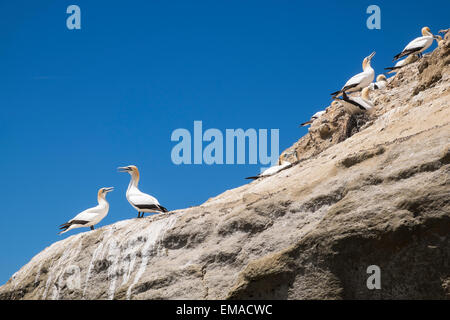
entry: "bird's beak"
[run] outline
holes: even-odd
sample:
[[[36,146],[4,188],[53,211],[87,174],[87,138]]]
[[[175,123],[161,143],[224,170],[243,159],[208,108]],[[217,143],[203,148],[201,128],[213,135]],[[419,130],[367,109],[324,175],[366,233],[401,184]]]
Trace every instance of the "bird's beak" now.
[[[374,56],[376,53],[377,52],[373,52],[369,55],[368,59],[371,60]]]
[[[130,168],[128,167],[118,167],[118,171],[121,172],[126,172],[130,171]]]
[[[105,192],[107,193],[113,191],[114,189],[114,187],[108,187],[110,188],[105,188]]]

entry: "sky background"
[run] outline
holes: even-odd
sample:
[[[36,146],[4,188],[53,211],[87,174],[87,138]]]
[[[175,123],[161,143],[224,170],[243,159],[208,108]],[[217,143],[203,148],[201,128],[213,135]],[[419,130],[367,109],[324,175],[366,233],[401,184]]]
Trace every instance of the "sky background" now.
[[[280,152],[289,147],[308,131],[297,126],[331,102],[329,93],[341,88],[349,77],[361,71],[361,60],[373,51],[377,52],[372,64],[377,74],[392,64],[391,60],[409,41],[418,36],[423,26],[429,26],[434,33],[449,26],[450,1],[260,1],[97,1],[70,0],[46,1],[0,0],[0,257],[0,285],[35,255],[54,242],[87,229],[78,229],[59,236],[57,227],[81,211],[96,205],[97,189],[113,186],[117,189],[108,195],[110,213],[97,227],[138,216],[124,197],[130,176],[116,171],[117,166],[136,164],[141,170],[140,189],[157,197],[162,205],[172,210],[197,205],[224,191],[247,183],[244,177],[258,173],[262,165],[174,165],[171,160],[171,150],[177,144],[169,139],[176,128],[185,128],[193,133],[193,120],[203,120],[203,128],[232,129],[280,129]],[[71,3],[81,7],[81,30],[68,30],[66,9]],[[381,7],[381,30],[368,30],[366,9],[371,3]]]

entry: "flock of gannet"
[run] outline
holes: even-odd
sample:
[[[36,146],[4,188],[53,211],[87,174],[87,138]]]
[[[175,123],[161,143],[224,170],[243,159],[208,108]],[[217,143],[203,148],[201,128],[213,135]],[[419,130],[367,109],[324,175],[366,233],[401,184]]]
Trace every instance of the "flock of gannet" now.
[[[338,101],[348,113],[353,114],[363,112],[372,109],[374,105],[369,96],[370,90],[381,90],[386,88],[388,83],[385,74],[378,75],[374,83],[375,71],[371,66],[371,62],[376,52],[372,52],[369,56],[365,57],[362,64],[363,72],[356,74],[347,81],[341,89],[331,94],[334,100],[332,105]],[[405,59],[399,61],[392,67],[385,68],[390,73],[396,72],[403,67],[414,62],[422,57],[422,53],[430,47],[435,39],[440,47],[444,42],[441,36],[432,34],[429,27],[423,27],[421,31],[422,36],[411,41],[399,54],[395,55],[393,61],[406,57]],[[299,125],[304,126],[311,124],[327,112],[328,108],[326,110],[315,113],[310,120]],[[447,33],[450,29],[439,30],[439,33]],[[356,97],[348,95],[360,92],[360,96]],[[339,99],[340,95],[343,98]]]
[[[132,176],[126,193],[126,197],[129,202],[138,212],[138,218],[143,218],[144,213],[157,212],[169,212],[166,208],[160,205],[157,199],[149,195],[142,192],[138,189],[139,175],[139,171],[137,167],[133,165],[124,167],[120,167],[117,169],[121,172],[127,172]],[[114,190],[114,188],[101,188],[98,192],[98,206],[86,210],[80,213],[70,220],[59,227],[62,231],[58,233],[61,234],[73,229],[83,227],[90,227],[91,230],[94,230],[94,225],[98,224],[108,213],[109,209],[109,204],[106,200],[106,194]]]
[[[363,72],[351,77],[340,90],[332,93],[333,99],[331,106],[342,104],[347,112],[352,114],[367,111],[375,107],[369,96],[369,90],[385,89],[387,86],[387,80],[384,74],[377,75],[376,82],[373,83],[375,72],[371,65],[371,61],[375,54],[374,51],[362,61]],[[129,172],[131,179],[126,193],[126,197],[129,202],[138,212],[138,218],[143,218],[144,213],[155,212],[169,212],[166,208],[160,205],[159,201],[154,197],[144,193],[138,189],[139,177],[139,171],[137,167],[133,165],[117,168],[122,172]],[[109,209],[109,204],[106,200],[106,194],[114,190],[111,186],[110,188],[101,188],[98,192],[98,206],[83,211],[67,222],[61,225],[59,235],[73,229],[83,227],[89,227],[94,231],[94,226],[100,222],[108,213]],[[427,26],[422,29],[422,37],[419,37],[410,42],[402,51],[394,57],[394,61],[406,56],[406,58],[396,63],[394,67],[384,68],[390,70],[388,73],[396,72],[404,66],[413,62],[422,57],[422,53],[431,46],[433,39],[437,41],[440,47],[443,43],[442,37],[437,35],[433,35]],[[256,179],[273,175],[293,164],[287,161],[282,161],[280,164],[269,168],[256,176],[248,177],[245,179]],[[299,126],[305,126],[311,124],[327,112],[328,108],[314,114],[309,121],[303,123]],[[351,96],[347,94],[361,92],[359,97]],[[440,30],[439,33],[447,33],[449,29],[444,30]],[[341,95],[342,99],[338,99]]]

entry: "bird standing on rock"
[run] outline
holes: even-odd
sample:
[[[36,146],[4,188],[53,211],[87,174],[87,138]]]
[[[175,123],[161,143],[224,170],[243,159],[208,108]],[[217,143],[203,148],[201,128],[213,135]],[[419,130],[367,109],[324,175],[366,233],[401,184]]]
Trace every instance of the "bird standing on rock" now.
[[[59,226],[62,231],[58,234],[62,234],[72,229],[76,228],[85,227],[89,227],[94,231],[94,226],[98,223],[108,214],[109,208],[109,204],[106,200],[107,193],[112,192],[114,188],[103,188],[99,189],[98,194],[98,206],[85,210],[77,215],[72,219],[65,223]]]
[[[362,65],[364,71],[350,78],[344,85],[341,90],[331,93],[333,98],[337,97],[341,95],[345,92],[349,93],[359,91],[366,87],[373,82],[375,74],[374,70],[371,66],[371,61],[374,56],[376,52],[372,52],[368,57],[364,58]]]
[[[373,103],[370,99],[369,94],[370,89],[367,87],[362,90],[361,95],[360,97],[348,97],[346,93],[343,94],[343,97],[341,101],[344,106],[344,108],[348,113],[353,114],[364,112],[369,110],[373,108]]]
[[[418,57],[422,57],[422,52],[429,48],[432,44],[435,37],[431,32],[429,27],[423,27],[421,31],[422,31],[422,36],[414,39],[403,49],[403,51],[395,56],[394,57],[393,61],[395,61],[405,56],[407,56],[411,54],[416,54],[420,56]]]
[[[160,205],[157,199],[149,195],[142,192],[138,189],[139,177],[140,177],[138,168],[133,165],[124,167],[120,167],[117,169],[121,172],[127,172],[131,175],[131,179],[126,193],[126,197],[129,202],[138,212],[138,218],[144,218],[144,213],[157,212],[169,212],[166,208]]]

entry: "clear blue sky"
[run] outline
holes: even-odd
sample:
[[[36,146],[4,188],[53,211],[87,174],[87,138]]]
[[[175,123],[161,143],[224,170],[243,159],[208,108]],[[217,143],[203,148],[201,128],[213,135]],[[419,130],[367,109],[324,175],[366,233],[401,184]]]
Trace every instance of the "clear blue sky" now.
[[[308,131],[297,125],[331,102],[329,93],[340,88],[351,75],[361,71],[361,60],[376,49],[373,65],[378,74],[391,64],[391,59],[410,40],[420,35],[420,29],[427,24],[433,32],[449,27],[450,1],[260,1],[97,1],[75,0],[41,1],[1,0],[0,5],[0,196],[0,283],[4,283],[16,271],[49,244],[86,229],[57,236],[57,226],[81,211],[96,204],[97,188],[113,186],[117,189],[107,196],[111,206],[109,214],[98,227],[138,215],[124,197],[130,176],[115,170],[120,165],[136,164],[141,170],[141,189],[156,196],[165,207],[175,209],[197,205],[226,190],[246,183],[245,177],[259,172],[260,165],[173,165],[170,155],[175,143],[170,141],[171,132],[177,128],[192,129],[194,120],[202,120],[204,128],[218,128],[224,132],[228,128],[280,129],[280,151],[290,146]],[[81,30],[71,31],[66,28],[66,7],[75,3],[81,7]],[[381,30],[366,29],[366,9],[372,3],[381,7]]]

